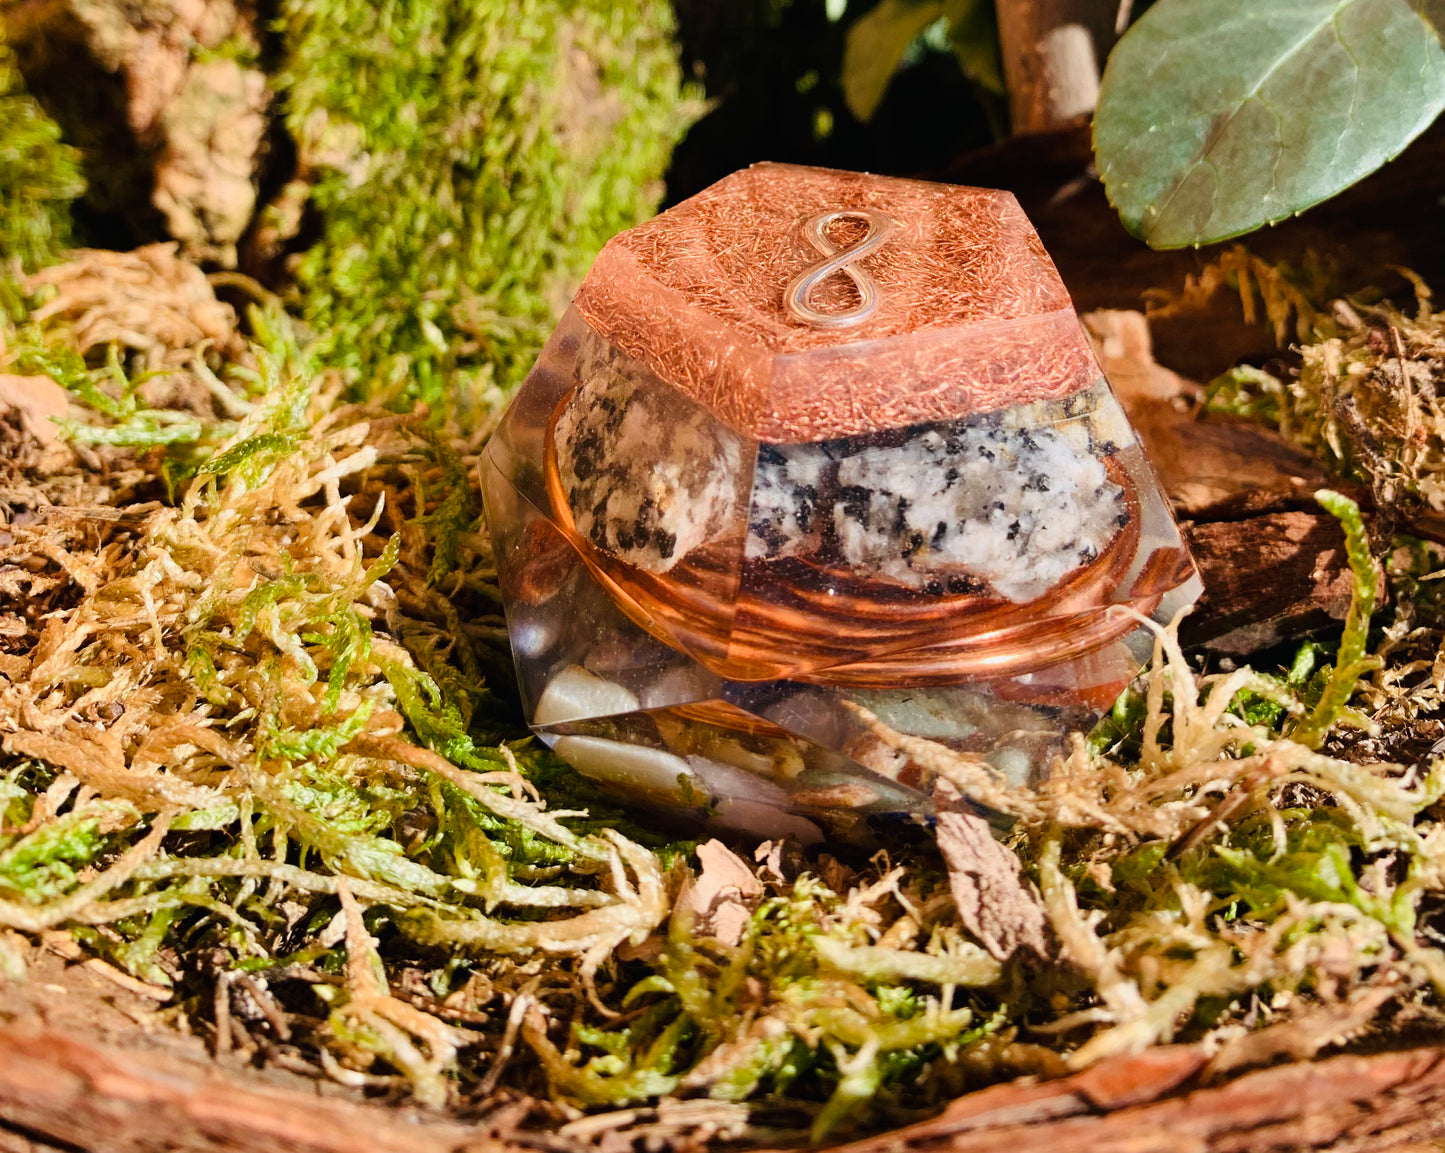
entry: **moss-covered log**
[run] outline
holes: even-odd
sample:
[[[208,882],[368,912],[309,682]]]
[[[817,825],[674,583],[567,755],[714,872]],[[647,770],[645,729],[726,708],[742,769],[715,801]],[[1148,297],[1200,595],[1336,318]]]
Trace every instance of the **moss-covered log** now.
[[[83,189],[76,150],[61,142],[59,128],[25,91],[12,52],[5,43],[0,23],[0,281],[14,262],[27,272],[48,262],[71,241],[70,203]]]
[[[51,258],[69,235],[45,204],[79,194],[74,152],[58,147],[59,128],[78,149],[90,186],[77,212],[83,240],[117,249],[170,238],[195,262],[247,272],[282,292],[313,327],[332,362],[353,370],[359,392],[393,391],[437,401],[477,396],[520,380],[601,243],[655,209],[672,146],[699,107],[681,86],[670,5],[660,0],[566,2],[283,0],[273,28],[230,0],[132,2],[118,0],[0,1],[0,30],[13,42],[15,58],[0,57],[0,254],[16,248],[30,268]]]

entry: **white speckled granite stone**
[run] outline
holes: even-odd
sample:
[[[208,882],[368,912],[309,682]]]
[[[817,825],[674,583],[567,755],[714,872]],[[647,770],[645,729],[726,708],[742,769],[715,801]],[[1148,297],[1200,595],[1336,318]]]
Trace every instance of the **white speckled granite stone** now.
[[[1094,560],[1128,521],[1123,489],[1109,480],[1101,458],[1072,446],[1064,436],[1047,427],[1024,430],[981,426],[950,433],[929,430],[894,448],[868,449],[841,460],[838,473],[839,497],[832,509],[841,559],[858,573],[872,573],[908,587],[923,588],[945,584],[953,591],[987,590],[1015,602],[1027,602],[1045,594],[1071,571]]]
[[[582,363],[582,384],[557,418],[555,433],[560,477],[578,533],[609,554],[653,573],[669,571],[683,556],[728,526],[736,506],[740,451],[737,439],[702,409],[664,386],[641,387],[600,355]]]
[[[833,461],[824,445],[760,445],[753,481],[747,556],[751,559],[817,553],[822,545],[821,532],[826,519],[826,509],[819,510],[820,495],[830,487]]]
[[[764,559],[804,555],[851,569],[858,576],[937,593],[990,593],[1018,603],[1037,599],[1075,569],[1097,557],[1128,520],[1123,490],[1109,479],[1103,462],[1115,445],[1097,435],[1091,417],[1083,416],[1048,425],[1012,428],[990,420],[921,430],[899,442],[853,448],[846,442],[764,447],[758,455],[749,528],[748,557]]]

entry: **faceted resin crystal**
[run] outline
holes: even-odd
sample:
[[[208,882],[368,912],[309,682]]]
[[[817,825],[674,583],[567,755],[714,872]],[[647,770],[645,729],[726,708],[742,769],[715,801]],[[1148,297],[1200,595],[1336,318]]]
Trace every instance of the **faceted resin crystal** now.
[[[880,742],[858,717],[866,709],[896,730],[978,754],[1015,782],[1042,773],[1066,731],[1090,724],[1133,675],[1149,644],[1138,614],[1164,620],[1197,595],[1199,582],[1133,433],[1101,374],[1060,280],[1014,199],[1004,193],[777,165],[755,165],[608,244],[489,445],[482,478],[521,686],[534,730],[580,771],[629,796],[719,826],[767,836],[866,838],[902,817],[925,820],[931,808],[928,772]]]

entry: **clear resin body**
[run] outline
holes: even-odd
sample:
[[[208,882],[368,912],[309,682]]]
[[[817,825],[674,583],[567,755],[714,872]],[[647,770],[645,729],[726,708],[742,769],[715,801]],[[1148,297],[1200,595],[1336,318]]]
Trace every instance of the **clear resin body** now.
[[[863,840],[932,812],[929,772],[878,739],[864,722],[870,713],[892,729],[977,754],[1014,782],[1039,777],[1071,728],[1088,727],[1133,676],[1149,646],[1138,615],[1164,619],[1198,594],[1198,580],[1131,428],[1101,375],[1052,265],[1008,194],[760,164],[609,243],[490,443],[483,462],[484,493],[523,697],[533,729],[578,770],[629,797],[711,826],[764,836]]]

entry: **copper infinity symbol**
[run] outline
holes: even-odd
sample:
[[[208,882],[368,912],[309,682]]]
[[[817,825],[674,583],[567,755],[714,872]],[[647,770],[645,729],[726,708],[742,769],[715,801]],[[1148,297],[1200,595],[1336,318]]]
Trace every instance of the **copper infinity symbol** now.
[[[867,271],[857,266],[857,262],[883,245],[897,225],[891,217],[874,209],[824,211],[805,221],[801,226],[804,239],[824,258],[800,271],[787,285],[784,298],[788,312],[796,319],[818,327],[839,328],[858,324],[874,312],[878,304],[877,287]],[[822,312],[810,304],[812,292],[823,280],[841,272],[851,279],[860,296],[859,302],[850,309],[840,312]],[[827,237],[826,229],[839,220],[855,220],[867,223],[867,232],[858,240],[842,249]]]

